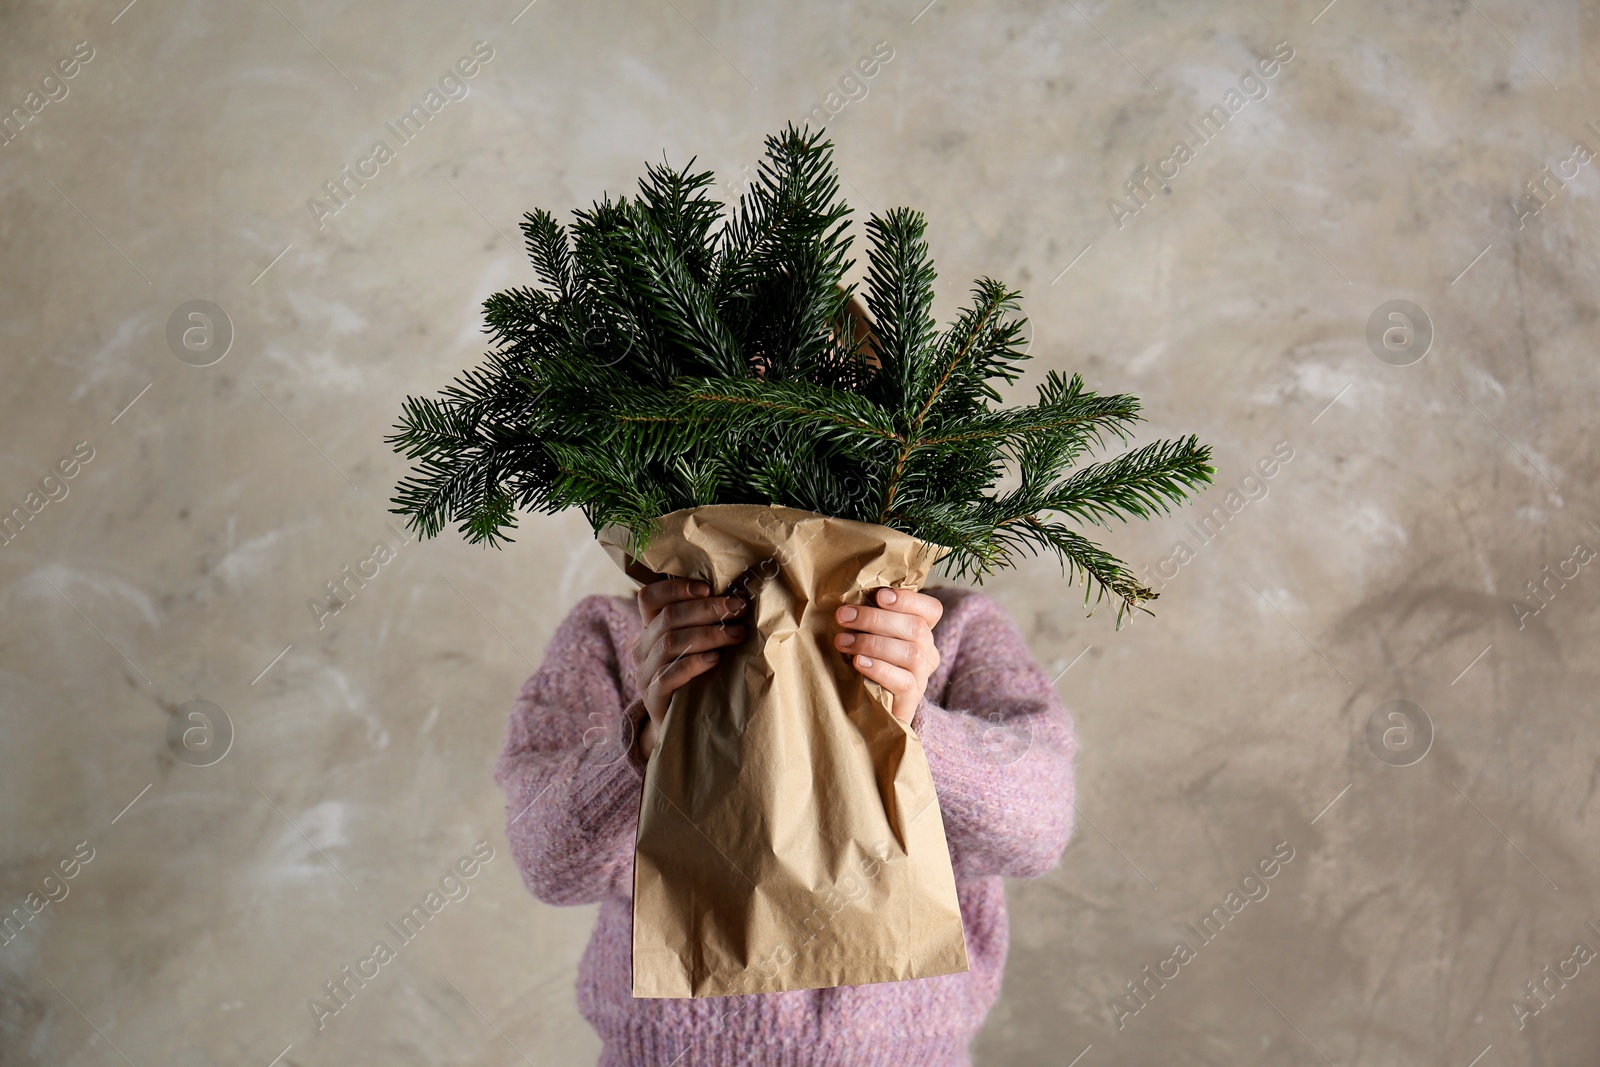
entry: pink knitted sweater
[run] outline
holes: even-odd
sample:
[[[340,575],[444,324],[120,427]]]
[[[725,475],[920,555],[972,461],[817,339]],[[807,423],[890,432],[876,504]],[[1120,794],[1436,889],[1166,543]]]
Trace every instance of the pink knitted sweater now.
[[[513,707],[494,778],[507,791],[507,840],[525,883],[538,899],[550,905],[600,904],[598,923],[579,967],[577,1005],[605,1042],[600,1067],[961,1067],[970,1063],[967,1048],[998,995],[1009,941],[1002,877],[1035,878],[1056,866],[1073,829],[1075,738],[1073,721],[1012,620],[994,600],[970,589],[928,589],[946,608],[933,634],[942,661],[910,726],[924,745],[938,796],[956,878],[970,965],[965,973],[892,983],[698,999],[633,999],[630,980],[632,867],[644,769],[628,747],[624,716],[636,711],[637,687],[630,649],[643,627],[631,597],[588,596],[578,603],[554,634],[540,670],[525,683]]]

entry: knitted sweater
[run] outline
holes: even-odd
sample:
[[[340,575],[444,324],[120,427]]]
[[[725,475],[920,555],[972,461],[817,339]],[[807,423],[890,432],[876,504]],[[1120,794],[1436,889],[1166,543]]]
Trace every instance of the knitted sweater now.
[[[1076,741],[1072,719],[1011,618],[989,597],[965,588],[927,589],[946,606],[933,635],[941,660],[910,726],[924,747],[938,796],[956,882],[971,969],[963,973],[891,983],[696,999],[636,999],[631,996],[631,901],[634,849],[644,774],[623,717],[641,712],[631,649],[643,627],[632,597],[586,596],[554,633],[540,671],[527,680],[510,713],[507,737],[494,776],[507,793],[507,841],[526,885],[539,900],[552,905],[600,904],[598,922],[579,967],[577,1005],[605,1043],[599,1067],[961,1067],[970,1063],[967,1047],[998,996],[1008,947],[1008,925],[1002,877],[1037,878],[1056,866],[1072,832]]]

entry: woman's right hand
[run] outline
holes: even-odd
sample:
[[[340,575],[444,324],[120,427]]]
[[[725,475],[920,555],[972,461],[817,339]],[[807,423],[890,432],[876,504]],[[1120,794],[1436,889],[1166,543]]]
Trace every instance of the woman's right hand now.
[[[740,596],[711,597],[708,582],[669,577],[643,586],[636,595],[644,629],[632,651],[647,718],[639,739],[640,751],[647,760],[655,748],[672,693],[691,679],[714,667],[720,658],[719,648],[736,644],[745,637],[745,625],[730,621],[746,613],[749,603]]]

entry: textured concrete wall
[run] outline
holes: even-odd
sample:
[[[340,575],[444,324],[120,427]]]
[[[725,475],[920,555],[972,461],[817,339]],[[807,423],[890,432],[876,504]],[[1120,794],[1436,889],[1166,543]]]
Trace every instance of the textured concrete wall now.
[[[1591,82],[1600,12],[1594,3],[973,3],[808,5],[493,3],[111,3],[11,4],[0,15],[0,109],[24,108],[0,154],[5,389],[0,404],[0,506],[29,510],[0,552],[0,908],[62,892],[0,950],[0,1059],[9,1064],[491,1064],[587,1062],[598,1048],[571,995],[593,912],[539,906],[520,885],[502,839],[503,800],[488,776],[511,700],[565,611],[584,593],[628,591],[578,515],[523,520],[520,542],[501,553],[445,538],[401,545],[386,525],[387,497],[406,464],[383,444],[405,394],[431,392],[480,357],[479,301],[532,277],[513,238],[524,209],[567,210],[632,186],[646,160],[698,161],[734,181],[781,123],[823,105],[853,206],[925,210],[947,319],[980,273],[1022,287],[1035,332],[1027,390],[1052,366],[1146,401],[1145,440],[1194,431],[1216,447],[1217,486],[1174,515],[1105,535],[1162,587],[1156,613],[1119,632],[1039,559],[986,585],[1015,615],[1076,716],[1082,739],[1079,833],[1057,872],[1013,887],[1013,946],[1003,998],[975,1047],[979,1064],[1579,1064],[1600,1051],[1600,962],[1578,962],[1600,939],[1595,847],[1597,574],[1595,303],[1600,104]],[[495,855],[429,928],[319,1032],[306,1003],[481,840]],[[398,549],[338,615],[318,620],[307,604],[384,540]],[[385,132],[482,41],[475,70],[407,144]],[[199,700],[222,711],[234,736],[225,752],[168,742]],[[893,53],[872,79],[828,96],[880,42]],[[187,318],[192,300],[223,310],[232,344]],[[376,174],[335,201],[323,189],[347,166]],[[1245,877],[1279,846],[1292,856],[1260,890]],[[1218,906],[1230,919],[1209,943],[1189,927]],[[1273,76],[1244,79],[1278,48]]]

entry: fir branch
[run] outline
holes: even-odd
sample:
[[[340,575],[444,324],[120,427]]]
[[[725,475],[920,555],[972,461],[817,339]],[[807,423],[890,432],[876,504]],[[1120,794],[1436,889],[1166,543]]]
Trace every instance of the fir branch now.
[[[717,422],[734,429],[755,429],[763,421],[782,416],[789,424],[847,441],[867,443],[867,439],[897,442],[904,440],[888,423],[883,411],[864,399],[844,391],[792,382],[769,382],[753,379],[722,381],[690,381],[681,383],[671,403],[688,418]]]
[[[576,298],[571,254],[566,231],[549,212],[539,208],[524,215],[520,228],[524,234],[527,253],[539,280],[545,286],[554,288],[562,301],[570,301]]]
[[[907,208],[895,208],[885,216],[872,215],[866,226],[870,244],[868,255],[869,271],[866,286],[866,303],[877,333],[876,353],[881,366],[866,391],[870,399],[896,412],[905,412],[912,404],[920,369],[936,332],[931,312],[935,274],[924,237],[925,223],[920,214]]]
[[[1048,494],[1043,508],[1107,527],[1108,518],[1149,517],[1185,500],[1185,490],[1209,483],[1213,469],[1204,463],[1209,451],[1202,449],[1193,436],[1175,441],[1159,441],[1106,462],[1095,464],[1076,472]]]

